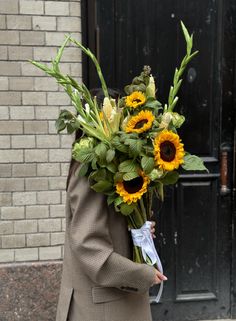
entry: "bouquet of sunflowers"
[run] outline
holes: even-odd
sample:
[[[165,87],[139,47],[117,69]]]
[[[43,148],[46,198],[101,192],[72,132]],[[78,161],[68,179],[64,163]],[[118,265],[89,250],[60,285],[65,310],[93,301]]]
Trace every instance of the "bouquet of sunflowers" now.
[[[167,104],[162,104],[156,96],[155,81],[148,66],[144,66],[142,73],[133,79],[132,83],[124,88],[126,95],[116,100],[109,97],[108,90],[99,64],[92,52],[70,36],[68,36],[59,51],[51,67],[32,61],[32,63],[56,79],[70,97],[72,103],[75,108],[75,112],[62,110],[56,122],[58,133],[66,128],[69,134],[79,129],[83,132],[83,136],[73,144],[72,157],[81,163],[79,175],[88,177],[92,190],[107,195],[108,206],[113,204],[116,211],[126,216],[128,226],[131,230],[134,242],[134,261],[157,265],[162,273],[162,266],[151,237],[149,220],[151,216],[153,195],[156,194],[162,201],[164,197],[163,186],[176,183],[179,176],[178,169],[191,170],[207,170],[200,158],[185,151],[184,146],[177,132],[185,120],[184,116],[173,111],[178,99],[177,95],[182,82],[181,77],[188,63],[198,52],[192,52],[193,35],[190,35],[181,21],[182,28],[186,43],[186,53],[179,68],[175,70],[173,84],[170,88]],[[72,42],[91,58],[95,65],[105,98],[101,107],[84,84],[78,84],[71,76],[62,74],[59,65],[63,51],[68,42]]]

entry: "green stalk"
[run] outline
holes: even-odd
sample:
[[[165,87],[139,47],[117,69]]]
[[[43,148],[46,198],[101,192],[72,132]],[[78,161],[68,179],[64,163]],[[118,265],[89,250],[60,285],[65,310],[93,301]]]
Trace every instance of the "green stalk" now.
[[[133,249],[134,257],[134,261],[138,263],[143,263],[142,253],[141,252],[141,248],[136,246],[134,246]]]
[[[134,215],[134,219],[136,223],[138,229],[139,228],[144,224],[144,223],[142,215],[142,213],[140,213],[140,209],[139,211],[138,207],[139,206],[135,207]]]
[[[70,37],[70,41],[77,45],[93,62],[96,68],[98,76],[101,82],[102,87],[105,97],[109,97],[107,86],[104,79],[101,69],[101,68],[94,54],[88,48],[86,49],[81,43],[74,39]]]
[[[140,202],[141,210],[141,211],[143,215],[144,220],[147,221],[147,216],[146,209],[144,205],[143,198],[141,198],[139,202]]]
[[[100,141],[107,142],[105,143],[109,144],[109,141],[108,141],[106,136],[98,129],[100,128],[96,129],[93,127],[92,127],[84,122],[81,121],[76,118],[76,116],[72,114],[74,119],[75,119],[75,121],[79,123],[80,127],[81,125],[85,131],[86,132],[96,138],[100,140]]]
[[[132,214],[130,215],[128,215],[127,218],[128,224],[131,229],[136,228],[137,228],[137,227],[133,218]]]
[[[153,193],[153,189],[149,189],[147,193],[147,200],[148,198],[147,205],[148,203],[147,211],[147,215],[148,219],[150,219],[152,215],[152,205]]]

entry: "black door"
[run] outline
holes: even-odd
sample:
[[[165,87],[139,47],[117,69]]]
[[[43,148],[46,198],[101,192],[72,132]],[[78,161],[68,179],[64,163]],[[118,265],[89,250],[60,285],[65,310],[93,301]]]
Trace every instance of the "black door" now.
[[[184,55],[184,43],[179,21],[183,20],[190,32],[194,32],[194,45],[201,53],[194,59],[186,72],[177,110],[185,115],[187,120],[180,133],[187,150],[202,157],[210,173],[183,173],[177,186],[166,190],[165,203],[160,211],[158,201],[156,207],[158,225],[156,247],[162,259],[165,273],[168,277],[160,304],[152,304],[153,321],[168,320],[187,320],[225,318],[235,317],[235,273],[231,273],[234,262],[232,248],[233,223],[232,198],[232,171],[233,122],[235,35],[235,1],[225,0],[179,0],[148,0],[96,0],[98,1],[83,1],[83,41],[98,55],[108,86],[114,88],[122,88],[132,80],[142,69],[143,65],[150,65],[158,86],[158,98],[162,103],[166,101],[174,70]],[[94,68],[85,58],[83,68],[84,80],[90,88],[99,87]],[[158,288],[153,288],[149,295],[154,296]]]

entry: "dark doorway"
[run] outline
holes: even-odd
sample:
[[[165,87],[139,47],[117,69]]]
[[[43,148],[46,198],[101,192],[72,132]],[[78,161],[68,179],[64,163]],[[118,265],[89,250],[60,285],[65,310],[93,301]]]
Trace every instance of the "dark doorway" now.
[[[175,1],[171,0],[159,1],[133,0],[127,1],[103,0],[91,1],[82,1],[83,11],[83,42],[98,55],[106,81],[109,87],[122,89],[133,77],[141,72],[143,65],[150,65],[158,86],[158,98],[162,103],[166,101],[175,66],[179,65],[185,49],[179,21],[183,20],[190,32],[194,32],[194,47],[201,52],[195,57],[186,71],[177,111],[184,114],[187,120],[181,132],[185,149],[203,158],[210,173],[197,173],[183,174],[177,186],[167,190],[164,206],[157,214],[158,225],[156,246],[161,257],[168,280],[164,287],[164,291],[160,304],[152,304],[153,321],[168,320],[188,320],[226,318],[236,317],[235,301],[236,293],[235,247],[233,205],[233,161],[234,103],[234,85],[236,1],[224,0]],[[83,79],[90,88],[99,86],[95,71],[91,63],[84,57],[83,66]],[[155,295],[158,289],[152,289],[149,295]]]

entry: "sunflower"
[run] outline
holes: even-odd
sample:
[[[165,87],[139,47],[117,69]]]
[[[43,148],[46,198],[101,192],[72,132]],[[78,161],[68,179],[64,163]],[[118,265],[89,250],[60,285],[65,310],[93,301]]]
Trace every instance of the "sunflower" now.
[[[178,169],[179,165],[183,163],[184,162],[183,158],[185,154],[183,146],[184,146],[181,142],[181,140],[179,136],[171,131],[165,130],[164,130],[155,138],[154,145],[154,154],[156,165],[157,165],[164,170],[171,171],[175,169]]]
[[[129,107],[135,108],[142,105],[146,102],[146,98],[144,94],[143,93],[139,91],[136,91],[134,92],[130,95],[126,97],[126,105]]]
[[[134,203],[141,199],[142,195],[147,192],[147,187],[150,181],[150,179],[146,176],[145,176],[143,172],[140,172],[140,176],[137,177],[129,181],[123,181],[116,183],[116,192],[122,197],[124,202],[128,204]]]
[[[135,116],[131,117],[127,124],[125,128],[125,131],[128,133],[133,133],[131,132],[137,133],[141,133],[146,131],[150,129],[152,125],[155,118],[151,111],[147,111],[149,110],[145,110],[140,112]]]

